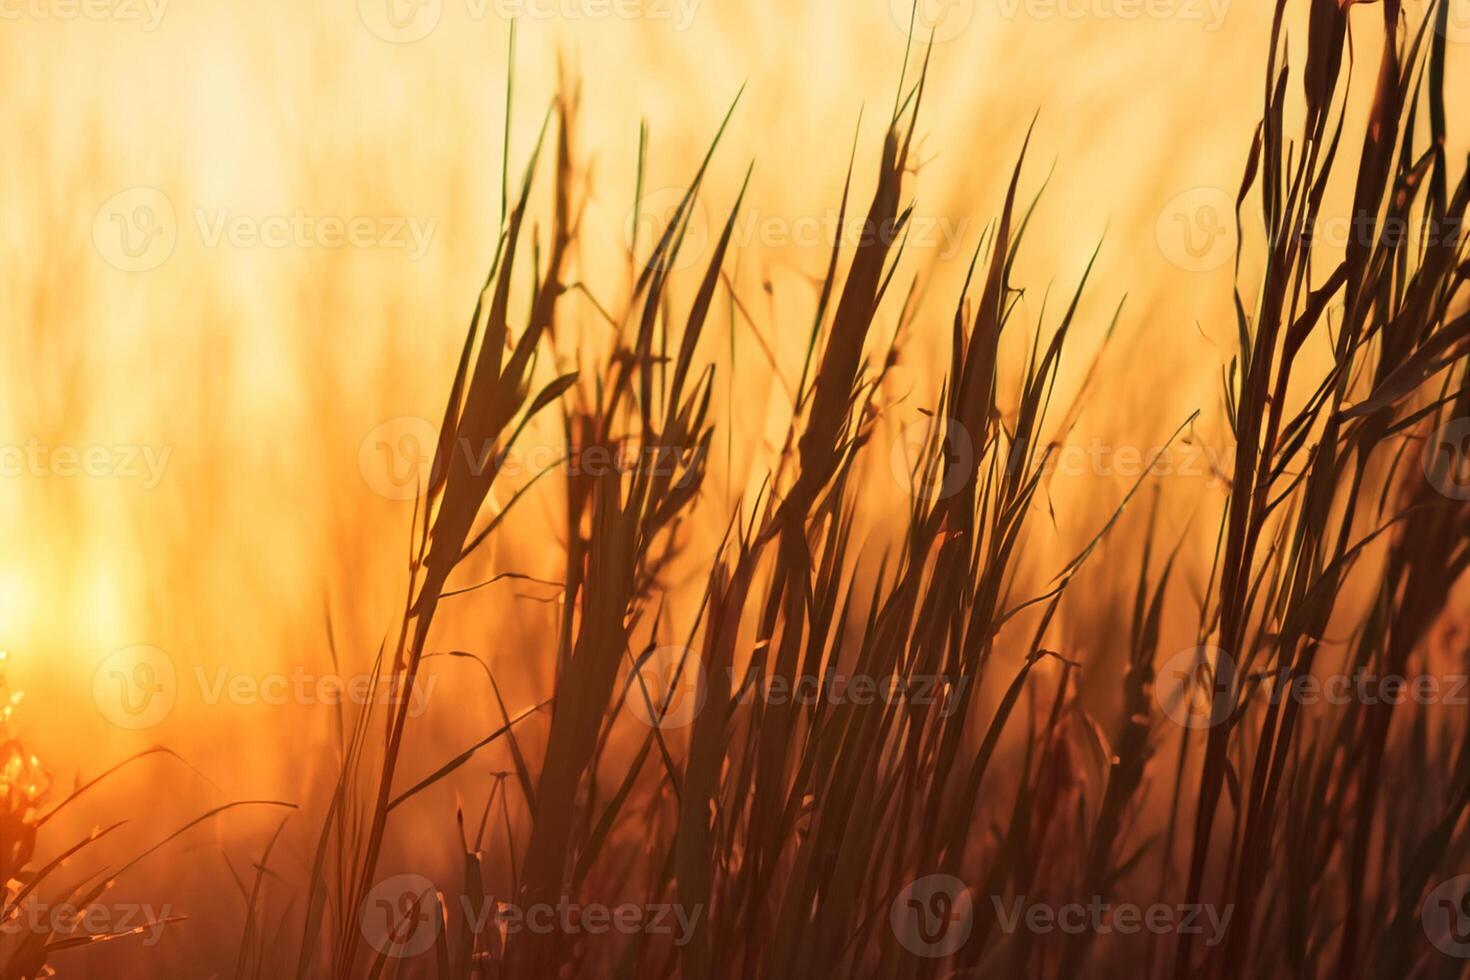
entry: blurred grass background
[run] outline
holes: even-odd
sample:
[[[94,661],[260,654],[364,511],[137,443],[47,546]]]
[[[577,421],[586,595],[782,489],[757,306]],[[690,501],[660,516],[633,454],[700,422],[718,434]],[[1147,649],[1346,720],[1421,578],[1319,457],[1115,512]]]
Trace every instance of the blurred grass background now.
[[[0,228],[0,445],[148,447],[169,453],[162,480],[24,474],[0,478],[0,645],[12,650],[12,685],[28,692],[21,726],[60,786],[154,742],[173,746],[216,784],[158,766],[158,817],[196,813],[204,802],[255,796],[300,799],[332,771],[331,755],[313,748],[332,728],[317,705],[204,704],[193,672],[329,671],[328,614],[346,672],[365,669],[401,602],[410,503],[380,497],[359,465],[364,439],[389,418],[439,418],[473,292],[483,278],[498,222],[508,20],[467,0],[442,0],[435,29],[410,44],[384,40],[374,2],[169,3],[153,28],[119,0],[113,16],[62,19],[42,1],[0,22],[0,94],[11,135],[0,165],[7,219]],[[1219,373],[1234,349],[1229,262],[1197,272],[1159,235],[1179,194],[1234,192],[1260,105],[1269,6],[1235,0],[1216,24],[1206,3],[1177,5],[1201,16],[1127,17],[1102,0],[1074,20],[987,0],[957,0],[962,29],[935,45],[914,190],[917,213],[963,231],[962,255],[975,249],[1034,115],[1039,113],[1022,195],[1031,197],[1052,170],[1015,278],[1029,287],[1021,322],[1034,325],[1052,281],[1051,323],[1100,239],[1103,245],[1073,344],[1097,346],[1119,302],[1128,297],[1092,402],[1068,441],[1153,448],[1197,408],[1196,438],[1225,452]],[[639,124],[649,125],[648,190],[685,185],[735,92],[747,86],[703,196],[710,226],[717,227],[754,160],[747,210],[778,227],[832,213],[862,113],[854,198],[860,202],[905,52],[905,7],[897,0],[698,0],[686,31],[666,17],[595,17],[594,5],[565,0],[554,17],[520,19],[510,135],[513,176],[530,150],[560,73],[582,83],[578,155],[589,200],[573,274],[609,309],[626,297]],[[797,374],[827,248],[756,239],[729,266],[746,313],[733,313],[717,396],[729,405],[711,486],[724,491],[705,532],[718,536],[732,501],[758,484],[791,409],[778,376]],[[471,598],[475,622],[448,620],[445,639],[487,652],[518,706],[545,689],[554,610],[514,584]],[[433,230],[421,258],[399,247],[208,245],[199,214],[407,218]],[[917,274],[925,292],[912,346],[883,396],[894,436],[932,398],[952,312],[964,262],[933,269],[936,249],[911,248],[900,283]],[[172,714],[147,731],[118,728],[92,703],[93,675],[112,652],[140,643],[167,650],[182,678]],[[120,192],[154,187],[171,206],[178,240],[166,260],[142,272],[117,269],[94,238],[100,210]],[[1056,540],[1029,542],[1027,562],[1041,575],[1085,541],[1118,502],[1091,479],[1053,482]],[[492,566],[555,580],[558,489],[548,485],[495,546]],[[1168,536],[1199,539],[1185,569],[1206,565],[1221,494],[1202,478],[1160,480]],[[490,692],[455,673],[451,709],[430,715],[427,738],[456,747],[483,730]],[[591,302],[571,296],[561,311],[579,332],[557,336],[558,357],[573,365],[605,327]],[[1070,594],[1102,611],[1113,601],[1106,562],[1097,562]],[[874,509],[905,502],[878,449],[869,492]],[[1451,58],[1448,92],[1466,92],[1466,58]],[[1075,390],[1089,361],[1074,354],[1062,376]],[[260,829],[243,817],[205,832],[222,836]],[[1358,64],[1374,65],[1376,37],[1359,44]]]

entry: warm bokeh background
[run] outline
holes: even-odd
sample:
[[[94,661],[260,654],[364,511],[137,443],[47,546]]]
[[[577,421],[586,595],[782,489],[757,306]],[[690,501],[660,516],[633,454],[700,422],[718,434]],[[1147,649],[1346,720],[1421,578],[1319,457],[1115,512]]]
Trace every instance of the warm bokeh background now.
[[[217,0],[104,4],[108,17],[63,19],[61,0],[34,0],[0,19],[0,100],[10,135],[0,165],[6,207],[0,230],[0,446],[106,447],[113,471],[91,476],[27,467],[0,477],[0,645],[11,650],[10,682],[27,693],[15,719],[59,790],[152,743],[171,745],[208,779],[163,761],[136,771],[154,790],[142,814],[133,795],[99,793],[87,819],[132,815],[136,842],[150,841],[212,804],[252,797],[308,801],[333,771],[333,717],[322,705],[207,704],[196,676],[330,671],[329,618],[345,673],[364,670],[401,605],[410,502],[385,499],[371,465],[378,426],[405,415],[437,419],[498,222],[509,5],[463,0],[222,3]],[[1219,374],[1234,350],[1230,250],[1191,255],[1180,217],[1202,238],[1223,194],[1233,196],[1259,109],[1271,4],[1179,0],[1172,16],[1126,16],[1128,2],[1063,3],[1082,17],[1046,16],[1049,4],[954,0],[934,50],[913,193],[930,236],[909,249],[896,294],[917,274],[925,294],[908,354],[883,395],[890,440],[933,398],[959,276],[1000,200],[1029,123],[1039,113],[1021,192],[1029,199],[1052,171],[1015,278],[1030,288],[1018,324],[1054,323],[1099,239],[1103,243],[1063,381],[1076,389],[1119,301],[1128,298],[1071,444],[1151,449],[1198,408],[1194,440],[1225,453]],[[649,126],[648,191],[686,183],[740,85],[747,88],[713,164],[701,221],[713,232],[752,160],[750,237],[728,265],[745,309],[702,356],[718,361],[731,424],[720,436],[707,523],[715,534],[771,461],[804,345],[827,243],[782,241],[832,214],[861,116],[854,198],[864,201],[904,55],[906,4],[890,0],[651,0],[645,17],[617,17],[593,0],[527,1],[553,16],[521,18],[509,144],[517,179],[562,70],[583,87],[576,152],[589,200],[574,276],[609,309],[625,298],[640,120]],[[444,642],[489,656],[517,708],[544,693],[555,589],[510,582],[458,601],[474,616],[445,615]],[[151,728],[120,728],[94,701],[94,679],[114,652],[144,643],[161,649],[177,671],[173,711]],[[1055,478],[1055,539],[1031,542],[1027,564],[1042,578],[1089,538],[1133,481],[1125,473]],[[480,735],[497,717],[482,675],[445,660],[416,749],[427,761]],[[521,510],[482,568],[558,579],[558,488],[549,481]],[[193,890],[230,889],[223,851],[243,868],[274,819],[236,813],[187,838]],[[357,248],[306,237],[280,246],[212,238],[217,220],[300,216],[369,220],[372,240]],[[1222,491],[1203,473],[1160,480],[1167,535],[1199,538],[1193,569],[1206,563]],[[1067,633],[1079,649],[1108,647],[1096,633],[1120,585],[1098,567],[1074,588]],[[576,364],[607,329],[588,300],[569,295],[556,345],[562,365]],[[163,253],[119,254],[117,218],[163,230]],[[881,445],[869,456],[875,512],[904,500]],[[1362,6],[1358,64],[1376,65],[1379,7]],[[401,217],[425,235],[420,247],[379,240]],[[1447,91],[1467,91],[1467,45],[1458,44]],[[402,44],[383,16],[386,2],[415,17]],[[217,906],[193,913],[229,930],[240,910]]]

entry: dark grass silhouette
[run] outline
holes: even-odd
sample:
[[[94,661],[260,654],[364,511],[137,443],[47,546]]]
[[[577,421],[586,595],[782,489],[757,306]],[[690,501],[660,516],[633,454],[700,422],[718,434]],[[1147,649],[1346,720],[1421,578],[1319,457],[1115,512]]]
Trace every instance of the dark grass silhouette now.
[[[1072,582],[1127,506],[1148,498],[1146,476],[1113,501],[1094,538],[1034,594],[1018,594],[1016,573],[1057,437],[1088,403],[1057,409],[1051,399],[1084,289],[1103,289],[1083,276],[1059,313],[1019,324],[1013,270],[1030,215],[1023,144],[1000,212],[975,252],[952,308],[948,373],[932,400],[902,547],[874,569],[857,552],[861,461],[878,452],[875,394],[903,348],[877,336],[878,308],[900,277],[915,138],[928,65],[906,60],[875,175],[848,173],[839,213],[868,233],[833,249],[820,289],[785,452],[759,493],[728,511],[691,632],[670,636],[663,589],[704,486],[719,419],[702,350],[728,294],[738,196],[702,267],[675,272],[723,125],[665,229],[633,247],[640,261],[629,304],[608,318],[617,343],[602,369],[531,385],[539,351],[561,317],[582,214],[575,181],[575,90],[555,101],[514,196],[506,189],[500,243],[472,315],[412,534],[411,584],[397,633],[379,651],[377,671],[403,691],[418,682],[439,602],[461,590],[453,575],[513,514],[524,488],[487,514],[501,464],[532,417],[558,412],[568,460],[648,446],[628,466],[564,471],[567,538],[552,698],[514,712],[503,700],[482,741],[413,782],[404,775],[409,700],[347,720],[341,765],[300,900],[282,910],[250,896],[236,975],[318,977],[924,977],[963,976],[1386,977],[1463,975],[1466,964],[1427,943],[1419,911],[1428,889],[1466,867],[1470,764],[1464,711],[1379,700],[1316,707],[1271,693],[1319,669],[1384,676],[1433,673],[1426,640],[1470,561],[1470,504],[1442,491],[1455,457],[1424,456],[1444,422],[1468,416],[1465,218],[1470,178],[1445,155],[1446,5],[1411,24],[1396,1],[1380,3],[1385,43],[1368,120],[1355,129],[1344,110],[1352,50],[1347,11],[1334,0],[1312,0],[1305,66],[1286,63],[1286,0],[1278,0],[1262,108],[1236,201],[1240,228],[1264,228],[1259,288],[1236,294],[1238,349],[1221,381],[1236,451],[1208,587],[1189,597],[1172,585],[1177,546],[1154,533],[1107,555],[1130,594],[1118,724],[1102,729],[1077,695],[1085,660],[1057,644],[1051,627]],[[386,910],[400,937],[425,927],[433,943],[404,957],[363,929],[401,805],[455,774],[492,743],[510,753],[483,813],[458,813],[463,872]],[[1054,905],[1094,901],[1228,909],[1219,934],[1018,930],[1008,917],[1016,901]],[[575,902],[674,904],[692,917],[685,933],[506,930],[460,913],[495,901],[525,907]],[[1203,690],[1186,690],[1201,727],[1172,727],[1156,698],[1165,610],[1183,602],[1197,615]],[[908,691],[943,677],[935,698],[781,700],[751,693],[839,677],[897,677]],[[1314,249],[1330,175],[1350,176],[1354,235],[1336,262]],[[555,128],[551,226],[545,240],[525,226],[544,146]],[[1002,335],[1031,335],[1015,404],[1001,404]],[[7,954],[4,977],[34,977],[59,946],[43,937]],[[629,726],[629,715],[663,719],[693,695],[703,704],[687,727]],[[937,874],[963,881],[970,897],[913,893],[910,883]],[[1348,573],[1365,564],[1378,571],[1367,603],[1346,594]],[[3,854],[15,869],[29,862],[33,819]],[[519,737],[535,714],[549,727],[534,749]],[[933,953],[961,917],[964,941]],[[903,327],[927,314],[905,300]],[[510,796],[530,819],[513,829]]]

